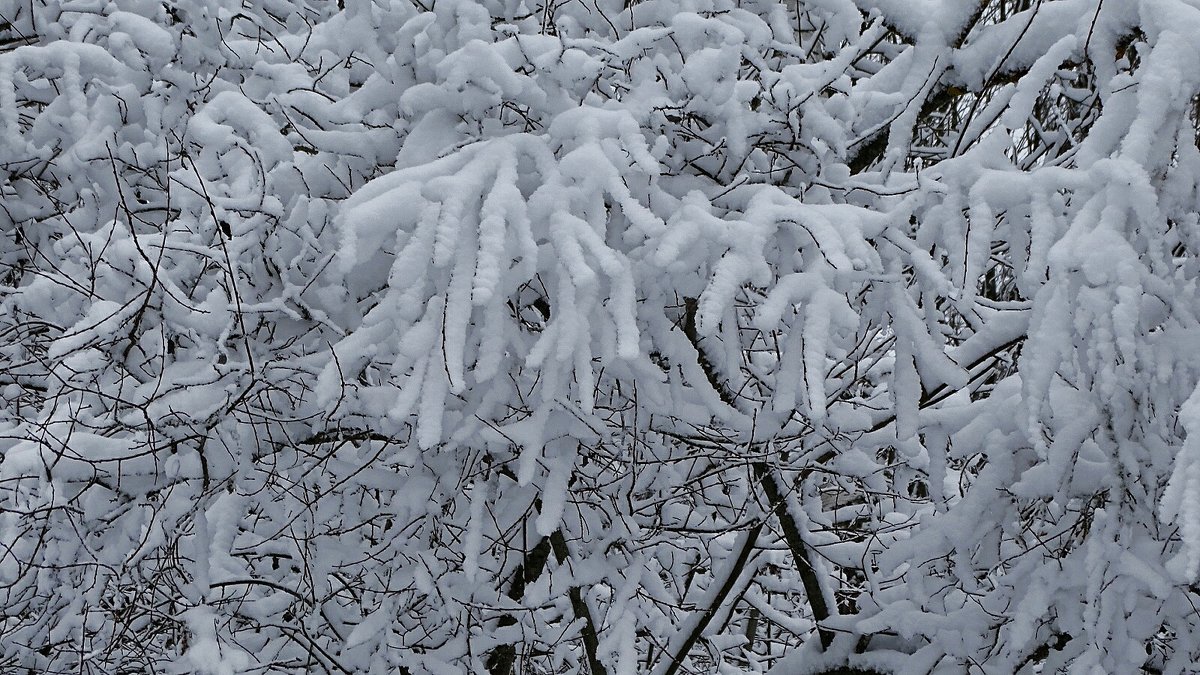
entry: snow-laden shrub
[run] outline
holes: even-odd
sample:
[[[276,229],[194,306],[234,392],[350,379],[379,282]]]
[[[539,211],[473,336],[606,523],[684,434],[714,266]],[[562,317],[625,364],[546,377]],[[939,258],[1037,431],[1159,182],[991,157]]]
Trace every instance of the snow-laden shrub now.
[[[1200,656],[1200,440],[1198,324],[1200,11],[1191,0],[922,0],[375,1],[116,0],[102,4],[43,0],[0,11],[0,666],[11,672],[730,673],[1187,672]]]

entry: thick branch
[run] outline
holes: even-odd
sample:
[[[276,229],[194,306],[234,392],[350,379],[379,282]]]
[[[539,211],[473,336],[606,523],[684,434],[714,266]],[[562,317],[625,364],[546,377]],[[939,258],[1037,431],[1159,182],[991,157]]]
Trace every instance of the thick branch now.
[[[755,462],[754,467],[756,476],[762,484],[767,495],[771,511],[779,521],[782,527],[785,541],[792,555],[816,623],[822,646],[827,649],[832,643],[834,636],[833,632],[821,627],[821,623],[830,617],[830,611],[817,576],[810,553],[802,537],[800,528],[787,506],[786,491],[785,486],[781,485],[779,474],[765,462]]]
[[[518,601],[522,598],[526,587],[540,577],[552,552],[560,565],[565,563],[569,557],[569,551],[565,537],[560,530],[547,537],[542,537],[534,548],[526,554],[524,561],[516,570],[507,595],[511,600]],[[584,620],[582,635],[591,675],[607,675],[607,670],[598,658],[598,634],[589,609],[578,586],[572,586],[567,593],[575,616]],[[492,675],[511,675],[516,657],[516,647],[511,643],[494,648],[486,660],[487,671]],[[503,615],[498,622],[501,627],[513,625],[518,621],[511,615]]]
[[[811,557],[801,534],[801,528],[787,507],[784,483],[778,472],[766,462],[755,462],[754,467],[756,476],[763,485],[770,505],[771,512],[780,522],[788,548],[792,554],[797,571],[800,575],[813,616],[818,626],[831,615],[823,594]],[[685,298],[685,313],[682,324],[683,331],[697,352],[698,362],[710,384],[727,404],[733,406],[737,400],[720,379],[700,344],[695,325],[696,299]],[[819,634],[823,648],[828,648],[833,639],[833,632],[820,627]]]
[[[675,675],[681,667],[691,649],[702,635],[732,591],[754,548],[764,523],[758,522],[747,532],[740,548],[736,553],[736,558],[725,568],[723,576],[714,578],[714,583],[719,585],[706,603],[704,609],[675,649],[670,662],[660,671],[661,675]]]
[[[526,553],[524,560],[516,569],[506,597],[517,602],[523,597],[526,586],[539,578],[551,551],[550,537],[542,537],[535,547]],[[505,644],[497,647],[489,654],[485,664],[490,675],[510,675],[513,671],[517,648],[512,644]],[[498,622],[500,628],[516,624],[517,619],[511,615],[503,615]]]
[[[590,670],[592,675],[607,675],[606,667],[598,659],[598,637],[594,622],[588,606],[582,596],[580,587],[574,585],[567,591],[575,616],[584,620],[584,624],[581,631]],[[550,540],[556,558],[560,564],[564,564],[569,556],[569,552],[564,535],[559,529],[551,535]]]

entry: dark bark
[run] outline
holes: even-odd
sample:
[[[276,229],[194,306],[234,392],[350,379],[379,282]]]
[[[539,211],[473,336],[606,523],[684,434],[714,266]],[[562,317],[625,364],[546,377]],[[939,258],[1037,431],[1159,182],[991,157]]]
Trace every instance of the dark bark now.
[[[513,579],[506,594],[509,599],[518,601],[524,596],[525,588],[540,577],[552,552],[560,565],[565,564],[569,557],[569,550],[565,537],[560,530],[549,536],[542,537],[532,550],[527,553],[522,563],[513,574]],[[567,592],[575,616],[585,621],[581,632],[591,675],[607,675],[607,670],[598,657],[598,634],[588,606],[579,587],[573,585]],[[516,659],[516,645],[506,644],[494,648],[489,654],[485,664],[490,675],[512,675]],[[497,621],[500,628],[517,624],[517,619],[511,615],[504,615]]]
[[[754,525],[749,531],[742,547],[737,553],[737,557],[709,606],[705,607],[699,620],[687,636],[664,671],[662,675],[676,675],[691,649],[703,634],[709,624],[733,589],[755,545],[763,524],[761,522]]]
[[[787,507],[787,487],[781,484],[780,474],[765,462],[755,462],[754,467],[756,476],[763,486],[768,499],[771,512],[779,521],[783,532],[785,541],[792,555],[797,571],[800,576],[814,619],[818,626],[818,631],[823,648],[828,648],[832,643],[834,636],[833,632],[820,626],[831,614],[824,595],[807,545],[804,541],[799,526]]]
[[[800,526],[787,508],[786,498],[787,489],[784,481],[777,470],[766,462],[755,462],[754,467],[756,477],[763,486],[768,500],[770,513],[779,521],[784,534],[784,538],[792,555],[796,569],[801,578],[814,619],[818,625],[830,617],[830,610],[821,589],[809,550],[803,539]],[[684,304],[685,311],[681,326],[684,333],[696,350],[698,362],[709,383],[728,406],[735,407],[736,399],[718,375],[701,345],[696,328],[695,314],[697,310],[697,299],[686,298]],[[823,648],[829,648],[834,636],[828,629],[819,628],[819,635]]]
[[[518,601],[523,597],[526,586],[539,578],[551,551],[550,537],[542,537],[532,550],[527,552],[523,561],[514,573],[512,582],[506,595],[511,600]],[[506,644],[494,648],[488,656],[485,664],[490,675],[511,675],[516,656],[516,645]],[[517,624],[517,619],[511,615],[503,615],[498,622],[500,628]]]
[[[577,618],[585,619],[581,633],[588,659],[591,675],[607,675],[606,667],[598,660],[598,637],[593,619],[590,610],[583,597],[580,587],[572,586],[568,592],[573,611]],[[554,532],[550,539],[558,564],[564,564],[570,555],[565,538],[561,531]]]

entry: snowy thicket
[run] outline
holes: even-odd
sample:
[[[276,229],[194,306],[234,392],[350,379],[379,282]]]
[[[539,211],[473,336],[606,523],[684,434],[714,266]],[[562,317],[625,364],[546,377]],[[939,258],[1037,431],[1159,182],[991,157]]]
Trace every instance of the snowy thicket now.
[[[754,673],[1187,673],[1200,661],[1200,6],[1197,0],[292,0],[31,0],[0,5],[0,671],[18,673]]]

